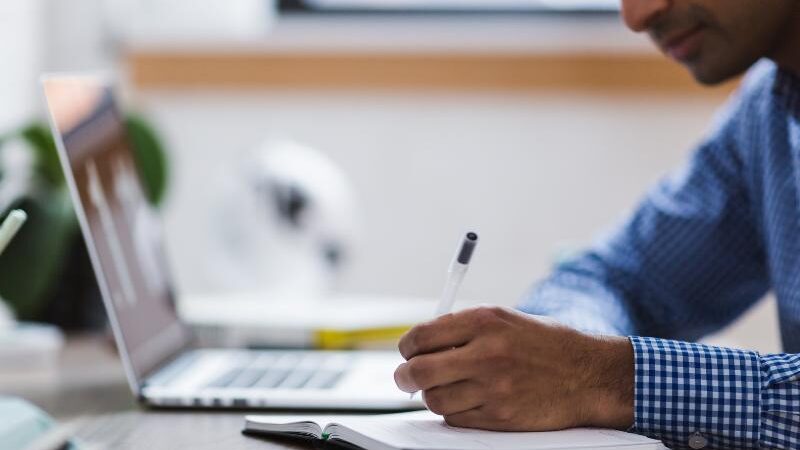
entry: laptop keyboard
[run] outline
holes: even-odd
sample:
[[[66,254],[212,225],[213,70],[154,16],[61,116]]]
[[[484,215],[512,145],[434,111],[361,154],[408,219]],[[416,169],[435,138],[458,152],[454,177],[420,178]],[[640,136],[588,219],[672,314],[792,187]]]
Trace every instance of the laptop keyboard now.
[[[352,359],[350,356],[341,354],[328,355],[316,353],[303,354],[293,353],[280,353],[276,352],[262,353],[253,352],[253,355],[244,356],[241,362],[205,386],[211,388],[249,388],[292,389],[331,389],[341,379]]]

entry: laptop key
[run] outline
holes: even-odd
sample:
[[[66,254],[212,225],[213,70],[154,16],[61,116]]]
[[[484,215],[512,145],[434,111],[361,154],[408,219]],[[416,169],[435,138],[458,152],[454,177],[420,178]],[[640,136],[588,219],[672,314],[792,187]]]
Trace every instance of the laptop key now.
[[[218,378],[207,385],[207,387],[218,388],[222,387],[226,387],[236,378],[237,378],[242,371],[242,369],[237,367],[228,371]]]
[[[345,373],[345,371],[335,371],[332,376],[327,379],[326,382],[320,385],[320,389],[330,389],[336,386],[341,379]]]
[[[314,374],[315,371],[310,369],[296,369],[287,376],[287,378],[277,387],[281,388],[292,389],[302,388],[306,383]]]
[[[249,368],[244,370],[234,379],[228,384],[228,387],[234,387],[239,388],[246,387],[250,387],[258,381],[263,377],[266,371],[265,369],[255,369]]]
[[[305,384],[303,387],[307,389],[329,389],[335,386],[336,384],[341,378],[345,371],[337,370],[318,370]]]
[[[285,369],[270,369],[252,386],[263,388],[273,388],[279,385],[289,374],[291,370]]]

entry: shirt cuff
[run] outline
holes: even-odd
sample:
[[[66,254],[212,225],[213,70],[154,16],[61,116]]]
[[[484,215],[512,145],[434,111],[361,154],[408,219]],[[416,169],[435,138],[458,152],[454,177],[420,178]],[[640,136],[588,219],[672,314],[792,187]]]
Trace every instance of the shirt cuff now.
[[[761,371],[759,355],[755,352],[736,350],[662,339],[632,336],[630,339],[634,349],[635,361],[635,423],[632,431],[659,439],[672,448],[758,448],[760,431]]]
[[[760,440],[763,448],[788,449],[800,449],[800,417],[798,406],[800,402],[800,354],[774,354],[761,357],[762,392],[761,399],[762,403],[761,408],[762,414]]]

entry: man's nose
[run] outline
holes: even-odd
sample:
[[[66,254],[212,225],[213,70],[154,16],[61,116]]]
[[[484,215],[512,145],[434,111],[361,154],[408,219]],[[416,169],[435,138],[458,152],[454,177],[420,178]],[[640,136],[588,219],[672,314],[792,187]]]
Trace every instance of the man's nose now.
[[[652,23],[664,12],[670,8],[672,0],[622,0],[622,15],[627,27],[636,32],[646,31]]]

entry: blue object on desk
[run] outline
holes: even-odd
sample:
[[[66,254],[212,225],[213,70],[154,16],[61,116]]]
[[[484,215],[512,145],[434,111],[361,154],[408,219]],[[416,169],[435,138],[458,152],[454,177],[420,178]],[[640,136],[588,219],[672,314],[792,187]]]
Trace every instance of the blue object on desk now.
[[[39,408],[24,400],[13,397],[0,397],[0,450],[9,450],[26,449],[54,430],[57,424],[51,417]],[[79,450],[75,444],[71,443],[64,447],[69,450]]]

